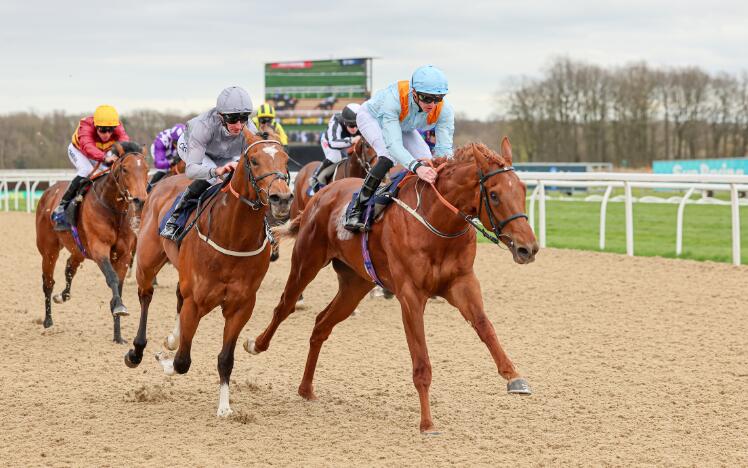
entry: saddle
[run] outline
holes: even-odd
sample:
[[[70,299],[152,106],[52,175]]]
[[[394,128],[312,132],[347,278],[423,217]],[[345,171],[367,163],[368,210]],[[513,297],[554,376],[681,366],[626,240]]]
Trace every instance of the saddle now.
[[[368,229],[380,218],[386,208],[392,203],[392,199],[397,197],[399,192],[400,184],[409,172],[404,170],[391,178],[389,183],[378,188],[373,196],[366,202],[365,214],[365,222]],[[351,201],[346,210],[346,217],[348,216],[360,192],[357,191],[353,193]]]
[[[189,200],[188,204],[183,209],[177,221],[178,228],[177,246],[192,227],[194,223],[187,227],[187,223],[191,215],[198,206],[203,206],[213,197],[217,194],[222,187],[230,181],[230,177],[224,181],[213,185],[203,192],[197,199]],[[177,196],[169,209],[159,223],[159,232],[164,230],[166,223],[183,197],[185,192]],[[202,209],[197,213],[196,220],[200,215]]]

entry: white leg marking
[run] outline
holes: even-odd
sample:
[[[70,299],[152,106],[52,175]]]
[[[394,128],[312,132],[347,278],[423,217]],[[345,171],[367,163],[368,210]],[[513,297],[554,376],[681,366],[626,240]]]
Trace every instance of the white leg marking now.
[[[219,394],[219,403],[217,413],[217,417],[226,417],[231,415],[233,411],[231,409],[229,403],[229,386],[226,382],[220,385]]]
[[[166,353],[157,353],[156,358],[161,365],[163,369],[165,374],[170,376],[175,374],[173,366],[173,358],[167,358]]]
[[[247,338],[245,341],[243,346],[246,352],[250,354],[255,355],[259,354],[256,349],[255,340],[253,339]]]
[[[166,338],[164,342],[164,346],[168,349],[174,351],[177,347],[180,335],[180,325],[179,314],[177,314],[176,319],[175,325],[173,330]]]

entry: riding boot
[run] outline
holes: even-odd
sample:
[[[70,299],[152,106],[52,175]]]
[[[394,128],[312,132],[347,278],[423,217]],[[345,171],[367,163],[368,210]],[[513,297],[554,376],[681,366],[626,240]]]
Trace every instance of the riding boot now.
[[[175,208],[160,234],[159,236],[176,241],[178,238],[180,228],[178,224],[178,220],[186,208],[192,204],[210,185],[206,180],[195,180],[185,189],[179,202]]]
[[[58,205],[52,213],[51,218],[55,231],[65,231],[70,229],[71,222],[68,220],[66,212],[68,206],[71,200],[75,197],[83,183],[89,180],[85,177],[81,176],[76,176],[70,183],[62,197]]]
[[[167,175],[167,171],[157,171],[152,177],[147,186],[147,193],[151,193],[150,192],[155,184]]]
[[[389,170],[392,168],[394,163],[389,159],[385,157],[379,157],[377,163],[364,180],[363,184],[355,201],[346,219],[344,227],[348,230],[353,232],[362,231],[367,229],[364,218],[366,204],[374,194]]]
[[[326,158],[322,162],[316,169],[311,177],[310,176],[309,184],[313,191],[316,192],[322,188],[322,184],[318,178],[321,173],[326,169],[335,163]]]

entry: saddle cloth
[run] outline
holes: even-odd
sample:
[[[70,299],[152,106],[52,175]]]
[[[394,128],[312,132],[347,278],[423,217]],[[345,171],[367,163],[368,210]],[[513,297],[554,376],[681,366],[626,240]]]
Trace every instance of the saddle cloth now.
[[[199,203],[204,204],[217,193],[224,184],[225,183],[221,182],[210,187],[197,199],[191,200],[189,204],[186,206],[177,220],[178,230],[180,239],[185,233],[183,231],[193,211],[195,210]],[[171,216],[177,205],[181,200],[185,192],[183,192],[177,196],[169,209],[159,223],[159,231],[163,231],[167,221]]]
[[[404,170],[392,177],[389,183],[378,188],[374,195],[366,202],[366,207],[372,206],[371,213],[366,219],[367,229],[380,217],[385,209],[392,203],[392,199],[397,197],[399,190],[399,186],[409,171]],[[351,201],[346,209],[346,217],[348,216],[358,196],[359,190],[353,193]]]

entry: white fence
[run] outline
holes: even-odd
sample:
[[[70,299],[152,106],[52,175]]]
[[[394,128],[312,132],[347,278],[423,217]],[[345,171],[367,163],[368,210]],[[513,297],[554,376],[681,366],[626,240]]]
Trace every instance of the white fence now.
[[[748,176],[697,174],[681,174],[675,175],[663,174],[625,173],[549,173],[517,172],[523,181],[535,187],[529,198],[528,215],[533,225],[536,202],[538,206],[538,227],[536,231],[541,248],[546,246],[546,187],[605,187],[600,209],[600,237],[599,244],[601,250],[605,248],[605,236],[607,207],[613,188],[624,188],[626,248],[627,255],[634,256],[634,240],[633,205],[632,188],[654,188],[687,190],[686,194],[679,203],[676,225],[676,255],[682,253],[682,243],[684,208],[686,203],[695,190],[726,191],[730,193],[732,237],[732,251],[733,263],[738,266],[741,262],[739,192],[748,191]]]
[[[535,187],[530,196],[528,212],[531,224],[537,235],[541,247],[546,247],[546,196],[545,192],[547,187],[577,187],[590,188],[595,187],[606,188],[600,206],[600,232],[599,245],[601,250],[605,248],[606,215],[611,193],[614,188],[623,188],[625,195],[625,217],[626,251],[629,256],[634,256],[633,188],[658,188],[687,190],[686,194],[679,203],[676,225],[676,255],[682,253],[682,244],[684,209],[686,203],[695,190],[725,191],[730,193],[732,232],[732,251],[733,263],[737,265],[741,263],[739,192],[748,191],[748,176],[695,174],[666,175],[635,173],[607,173],[597,172],[575,173],[570,172],[560,173],[517,172],[522,180]],[[40,183],[52,183],[71,180],[75,171],[51,170],[0,170],[0,205],[9,212],[11,200],[10,194],[12,189],[14,196],[14,209],[19,209],[19,191],[24,190],[26,198],[26,211],[31,213],[36,201],[35,193]],[[536,230],[534,224],[534,215],[536,203],[538,208],[538,225]]]

